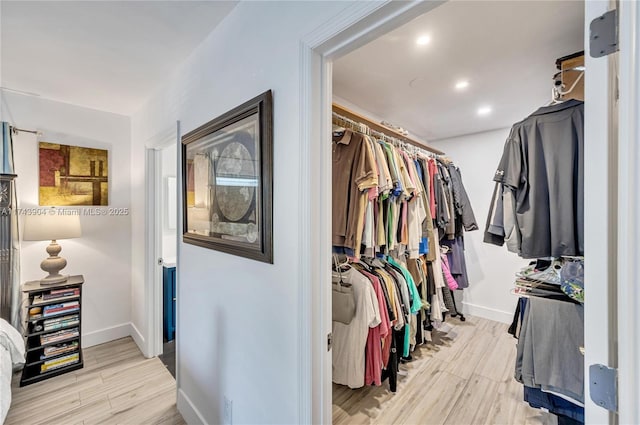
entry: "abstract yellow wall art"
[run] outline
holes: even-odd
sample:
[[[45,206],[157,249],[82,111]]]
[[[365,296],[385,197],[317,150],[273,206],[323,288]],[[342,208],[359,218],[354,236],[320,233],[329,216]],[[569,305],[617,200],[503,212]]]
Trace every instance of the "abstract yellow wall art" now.
[[[39,206],[85,206],[108,205],[108,150],[97,149],[43,142],[39,142]]]

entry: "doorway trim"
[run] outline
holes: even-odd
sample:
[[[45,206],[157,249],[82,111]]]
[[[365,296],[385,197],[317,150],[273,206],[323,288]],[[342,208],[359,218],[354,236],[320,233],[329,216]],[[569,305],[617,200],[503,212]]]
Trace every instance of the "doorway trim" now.
[[[618,267],[617,274],[618,280],[617,297],[618,301],[617,318],[618,332],[617,336],[618,348],[618,399],[619,423],[640,423],[640,367],[637,362],[640,357],[640,289],[636,282],[638,270],[637,266],[640,262],[640,249],[638,245],[640,234],[640,173],[638,166],[640,159],[640,54],[640,8],[636,1],[621,1],[618,6],[620,59],[619,105],[618,172]]]
[[[331,209],[331,149],[329,143],[331,125],[332,81],[332,60],[358,48],[440,5],[445,1],[432,1],[426,2],[413,0],[408,2],[356,2],[301,40],[300,47],[300,183],[300,214],[308,220],[301,220],[299,231],[299,244],[308,255],[300,255],[299,277],[298,312],[301,321],[298,345],[300,359],[299,382],[299,423],[331,423],[331,352],[327,349],[328,335],[331,331],[330,275],[331,255],[330,249]]]
[[[175,145],[177,141],[177,127],[172,127],[164,130],[148,140],[145,144],[146,195],[145,204],[145,264],[144,268],[145,294],[145,319],[147,323],[144,348],[144,356],[150,358],[163,354],[163,331],[162,314],[163,310],[162,297],[162,275],[156,262],[161,256],[160,250],[161,246],[160,242],[162,227],[162,211],[159,207],[161,197],[162,185],[157,184],[162,178],[161,173],[162,149]]]

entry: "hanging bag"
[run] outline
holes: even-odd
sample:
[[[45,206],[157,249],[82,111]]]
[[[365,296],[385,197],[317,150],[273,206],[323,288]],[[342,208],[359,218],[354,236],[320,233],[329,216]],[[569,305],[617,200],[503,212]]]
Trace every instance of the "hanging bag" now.
[[[341,270],[342,265],[338,265],[336,260],[336,266],[337,272],[332,273],[332,320],[348,325],[352,320],[354,318],[356,309],[355,302],[355,298],[352,285],[344,280]]]

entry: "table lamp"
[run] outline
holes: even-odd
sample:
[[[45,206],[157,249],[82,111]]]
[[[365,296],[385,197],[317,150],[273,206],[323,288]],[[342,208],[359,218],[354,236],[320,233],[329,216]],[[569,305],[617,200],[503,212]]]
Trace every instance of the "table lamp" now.
[[[68,277],[60,274],[60,271],[67,265],[67,261],[58,255],[61,251],[61,247],[56,240],[65,239],[76,238],[81,236],[81,232],[80,219],[79,215],[68,215],[62,214],[63,210],[58,211],[52,208],[51,210],[39,210],[42,214],[25,216],[24,231],[24,235],[23,239],[29,241],[37,241],[52,240],[46,249],[49,257],[42,261],[40,266],[42,270],[50,274],[40,281],[41,284],[53,284],[66,281]]]

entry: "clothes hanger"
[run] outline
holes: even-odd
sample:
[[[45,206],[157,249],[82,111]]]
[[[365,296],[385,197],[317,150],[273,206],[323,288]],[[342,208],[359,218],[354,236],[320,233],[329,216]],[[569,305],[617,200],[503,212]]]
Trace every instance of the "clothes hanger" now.
[[[563,97],[572,92],[580,81],[584,76],[584,71],[581,71],[580,73],[568,90],[564,91],[563,90],[564,85],[561,80],[556,79],[561,73],[556,74],[554,77],[554,85],[551,90],[552,96],[552,101],[546,106],[550,106],[559,104],[563,103],[568,99],[563,99]],[[569,69],[564,71],[575,70],[573,69]]]
[[[354,258],[350,260],[353,263],[361,266],[370,272],[371,270],[371,266],[361,259]]]
[[[351,286],[351,283],[345,281],[342,272],[342,267],[346,265],[351,269],[351,265],[347,262],[342,264],[339,263],[337,254],[333,254],[334,266],[335,270],[332,274],[332,278],[335,279],[335,278],[339,278],[339,282],[336,283],[338,283],[342,286],[347,287]],[[335,272],[337,272],[337,276],[336,274]]]

